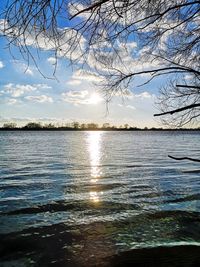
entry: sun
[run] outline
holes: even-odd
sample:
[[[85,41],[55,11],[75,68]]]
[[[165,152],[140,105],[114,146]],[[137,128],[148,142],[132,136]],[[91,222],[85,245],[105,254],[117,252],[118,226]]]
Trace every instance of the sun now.
[[[88,102],[90,104],[91,104],[95,105],[99,103],[103,100],[101,96],[97,93],[94,93],[89,97]]]

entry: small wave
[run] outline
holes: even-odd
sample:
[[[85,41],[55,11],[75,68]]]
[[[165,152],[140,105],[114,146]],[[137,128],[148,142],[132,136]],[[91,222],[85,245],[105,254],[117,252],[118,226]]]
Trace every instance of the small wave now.
[[[128,210],[131,208],[134,210],[139,210],[140,206],[136,204],[126,204],[120,203],[106,202],[94,203],[87,201],[75,201],[71,203],[67,203],[63,201],[55,201],[57,202],[49,203],[44,205],[40,205],[16,210],[4,213],[6,215],[10,215],[31,214],[35,214],[39,213],[48,212],[52,213],[60,211],[69,211],[73,212],[78,211],[83,211],[96,210],[100,211],[104,213],[111,213],[115,211],[117,212],[121,211]]]
[[[178,203],[182,202],[191,201],[200,200],[200,194],[194,194],[192,195],[186,196],[181,198],[177,198],[172,200],[166,200],[162,202],[166,203]]]
[[[121,183],[96,183],[98,182],[92,183],[88,183],[88,181],[85,181],[87,182],[81,184],[81,188],[79,183],[79,185],[74,185],[70,184],[65,186],[64,187],[65,192],[76,193],[77,193],[78,190],[78,193],[90,192],[91,190],[94,191],[105,191],[112,190],[116,188],[122,187],[127,184],[123,182]],[[101,178],[102,180],[102,177]]]

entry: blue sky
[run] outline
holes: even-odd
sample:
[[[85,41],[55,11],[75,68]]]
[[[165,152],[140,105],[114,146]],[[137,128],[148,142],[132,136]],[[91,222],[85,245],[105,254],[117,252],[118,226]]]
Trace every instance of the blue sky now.
[[[50,79],[43,77],[32,62],[27,67],[27,62],[23,60],[17,48],[12,49],[13,58],[6,46],[8,41],[4,37],[0,37],[0,44],[0,125],[7,121],[15,121],[20,125],[29,121],[56,122],[60,124],[68,122],[78,121],[82,123],[89,122],[95,122],[100,124],[107,122],[112,124],[119,125],[127,123],[131,125],[142,127],[146,126],[150,127],[159,125],[153,117],[153,114],[157,111],[154,104],[158,89],[161,84],[161,80],[156,80],[148,85],[138,88],[135,85],[145,80],[142,78],[131,85],[130,90],[124,100],[120,95],[114,97],[108,107],[109,113],[106,112],[106,105],[102,94],[94,84],[100,81],[98,76],[94,72],[78,68],[78,66],[73,69],[69,66],[67,58],[59,57],[56,75],[56,80],[53,76],[54,65],[53,51],[46,49],[45,51],[41,49],[40,56],[37,60],[40,70],[46,77],[50,77]],[[133,42],[131,49],[135,49]],[[33,54],[35,49],[31,47]]]

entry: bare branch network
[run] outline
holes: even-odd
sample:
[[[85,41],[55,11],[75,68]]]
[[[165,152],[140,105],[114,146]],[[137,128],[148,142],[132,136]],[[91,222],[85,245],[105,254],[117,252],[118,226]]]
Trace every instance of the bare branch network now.
[[[27,62],[34,61],[37,67],[37,57],[32,51],[32,47],[42,50],[47,50],[53,53],[55,60],[55,72],[59,56],[66,58],[73,64],[77,64],[87,70],[94,71],[102,78],[99,85],[108,102],[116,94],[125,92],[136,85],[139,79],[145,81],[140,85],[144,85],[159,77],[168,77],[168,82],[160,91],[160,95],[157,102],[161,112],[155,116],[164,115],[163,123],[181,126],[193,122],[197,122],[200,116],[200,1],[184,0],[167,1],[163,0],[87,0],[83,1],[65,0],[8,0],[7,6],[2,15],[4,19],[0,22],[0,32],[10,40],[8,46],[11,50],[13,46],[18,47],[23,57]]]

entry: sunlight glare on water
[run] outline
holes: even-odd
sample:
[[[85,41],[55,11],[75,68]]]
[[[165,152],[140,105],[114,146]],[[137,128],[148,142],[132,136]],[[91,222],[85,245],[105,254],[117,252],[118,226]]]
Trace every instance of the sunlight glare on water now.
[[[91,172],[91,177],[90,181],[92,184],[97,183],[102,174],[100,166],[101,164],[101,157],[102,151],[101,147],[102,139],[103,132],[98,131],[87,132],[87,139],[88,151],[90,160]],[[94,202],[99,202],[99,195],[103,193],[101,192],[91,191],[90,194],[90,200],[92,200]]]

